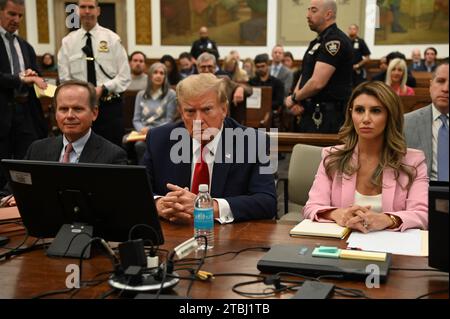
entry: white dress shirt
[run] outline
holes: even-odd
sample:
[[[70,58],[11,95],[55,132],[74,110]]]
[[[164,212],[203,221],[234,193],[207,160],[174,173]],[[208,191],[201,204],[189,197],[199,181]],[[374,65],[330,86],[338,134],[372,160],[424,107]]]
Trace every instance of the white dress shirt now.
[[[95,66],[97,86],[105,86],[109,92],[120,93],[126,91],[131,81],[131,75],[129,66],[127,53],[121,43],[120,37],[112,31],[97,24],[94,28],[89,31],[91,35],[93,52],[95,59]],[[85,46],[87,37],[86,35],[87,31],[82,28],[72,32],[63,38],[61,48],[58,54],[58,72],[61,82],[69,80],[78,80],[87,81],[87,69],[86,56],[82,49]],[[104,70],[112,79],[108,78],[101,69],[99,63]]]
[[[209,189],[211,194],[211,188],[215,156],[216,152],[221,136],[223,129],[223,125],[219,132],[212,141],[210,141],[205,147],[209,150],[205,155],[204,161],[208,164],[209,174]],[[230,223],[234,221],[234,217],[229,204],[225,199],[215,198],[213,199],[217,201],[219,208],[219,218],[215,219],[222,224]],[[201,148],[201,144],[195,139],[193,139],[193,156],[191,174],[191,189],[195,169],[195,165],[200,158]]]
[[[78,163],[82,152],[86,144],[90,137],[91,133],[91,129],[89,129],[89,131],[82,137],[75,141],[71,143],[73,148],[73,149],[69,156],[69,163]],[[61,152],[59,161],[62,162],[64,155],[65,150],[67,145],[70,143],[65,136],[64,134],[63,137],[63,147]]]
[[[432,164],[430,180],[436,181],[438,178],[438,133],[440,128],[443,124],[439,117],[440,117],[441,113],[433,104],[432,107],[432,117],[433,121],[432,126]],[[449,119],[449,115],[448,113],[446,114],[447,118],[447,125],[448,127]]]

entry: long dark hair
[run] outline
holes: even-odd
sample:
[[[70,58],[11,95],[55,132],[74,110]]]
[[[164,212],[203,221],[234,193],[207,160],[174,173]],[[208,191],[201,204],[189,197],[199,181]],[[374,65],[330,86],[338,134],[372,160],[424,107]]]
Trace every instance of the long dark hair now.
[[[166,95],[170,88],[170,85],[168,81],[167,70],[166,66],[162,63],[158,62],[155,62],[155,63],[151,65],[147,73],[148,74],[148,78],[147,87],[143,96],[144,99],[150,99],[152,94],[153,82],[152,78],[153,74],[153,73],[156,69],[161,68],[164,70],[164,80],[161,88],[162,92],[160,99],[163,99]]]
[[[163,55],[161,59],[160,60],[161,63],[169,62],[171,65],[172,69],[168,75],[168,78],[170,85],[177,85],[181,79],[181,77],[179,73],[177,64],[174,58],[170,55]]]

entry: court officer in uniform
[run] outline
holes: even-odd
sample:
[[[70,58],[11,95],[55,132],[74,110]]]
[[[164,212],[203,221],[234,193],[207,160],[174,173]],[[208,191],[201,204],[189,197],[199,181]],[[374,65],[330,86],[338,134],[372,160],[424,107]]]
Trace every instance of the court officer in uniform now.
[[[123,117],[123,102],[120,94],[127,89],[131,81],[130,71],[127,54],[121,43],[120,37],[112,31],[101,26],[96,22],[101,11],[97,0],[78,0],[81,28],[68,34],[62,41],[62,46],[58,54],[58,71],[61,82],[72,80],[88,81],[95,86],[99,102],[99,115],[93,126],[93,131],[120,146],[124,134]]]
[[[299,132],[316,133],[337,133],[344,120],[344,110],[352,90],[352,73],[353,69],[352,62],[353,54],[350,40],[347,35],[338,28],[335,22],[337,10],[336,2],[332,0],[311,0],[308,10],[307,19],[310,29],[318,33],[318,37],[311,42],[303,58],[302,73],[293,94],[287,97],[285,103],[287,107],[296,117],[294,124],[294,130]]]

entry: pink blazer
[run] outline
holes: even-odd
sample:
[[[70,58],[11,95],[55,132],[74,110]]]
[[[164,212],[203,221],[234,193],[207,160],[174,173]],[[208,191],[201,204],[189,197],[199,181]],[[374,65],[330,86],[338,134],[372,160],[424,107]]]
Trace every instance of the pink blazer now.
[[[387,168],[383,173],[382,202],[382,209],[383,213],[389,213],[397,216],[401,218],[403,222],[401,226],[395,230],[403,231],[411,228],[428,229],[428,183],[427,168],[423,152],[415,149],[408,149],[403,162],[417,168],[417,175],[409,191],[399,185],[407,185],[408,180],[406,174],[399,175],[399,182],[395,181],[394,169]],[[333,149],[330,146],[322,151],[322,160],[317,172],[313,185],[309,193],[309,199],[303,210],[304,217],[313,220],[322,222],[326,222],[329,220],[322,219],[318,213],[333,209],[351,206],[354,202],[355,191],[356,187],[356,174],[341,177],[336,174],[333,179],[329,179],[325,171],[323,163],[323,158]],[[358,159],[358,154],[356,150],[353,155],[354,162]]]

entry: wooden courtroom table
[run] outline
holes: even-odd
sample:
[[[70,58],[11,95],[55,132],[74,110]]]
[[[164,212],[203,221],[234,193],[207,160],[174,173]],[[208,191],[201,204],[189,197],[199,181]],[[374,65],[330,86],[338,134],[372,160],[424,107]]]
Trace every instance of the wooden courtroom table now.
[[[0,261],[0,298],[28,298],[46,291],[64,289],[67,275],[66,268],[69,264],[78,264],[78,259],[47,257],[43,248],[6,260]],[[215,246],[210,255],[252,247],[268,247],[275,244],[310,245],[321,245],[345,247],[345,240],[318,238],[291,238],[288,233],[294,224],[282,224],[275,221],[255,221],[215,226]],[[416,271],[391,271],[385,284],[381,284],[380,288],[368,289],[363,282],[343,280],[323,280],[332,282],[341,287],[361,289],[371,298],[415,298],[426,293],[448,289],[448,273]],[[214,273],[241,273],[260,274],[256,267],[257,262],[263,255],[264,251],[246,251],[235,257],[229,255],[207,259],[202,269]],[[194,282],[191,292],[191,297],[196,299],[203,298],[208,299],[215,298],[220,299],[243,298],[231,291],[232,285],[246,281],[255,280],[255,278],[240,276],[217,277],[207,282]],[[171,249],[193,236],[192,226],[180,226],[162,222],[166,243],[160,248]],[[112,269],[110,261],[96,249],[93,258],[83,262],[83,280],[90,279],[98,274]],[[427,269],[428,259],[423,257],[414,257],[394,255],[392,267]],[[104,282],[98,286],[82,288],[74,298],[95,298],[111,288]],[[185,296],[190,281],[183,280],[174,288],[173,293],[180,296]],[[246,291],[261,292],[269,286],[260,284],[240,288]],[[5,234],[15,242],[20,242],[23,237],[23,231]],[[278,299],[290,298],[293,293],[287,292],[274,296]],[[432,298],[448,298],[448,292],[432,296]],[[71,293],[54,296],[52,298],[68,298]],[[180,271],[180,276],[187,276],[188,272]],[[4,236],[2,229],[5,225],[0,225],[0,234]],[[0,248],[0,253],[6,252]],[[190,257],[196,257],[193,253]]]

